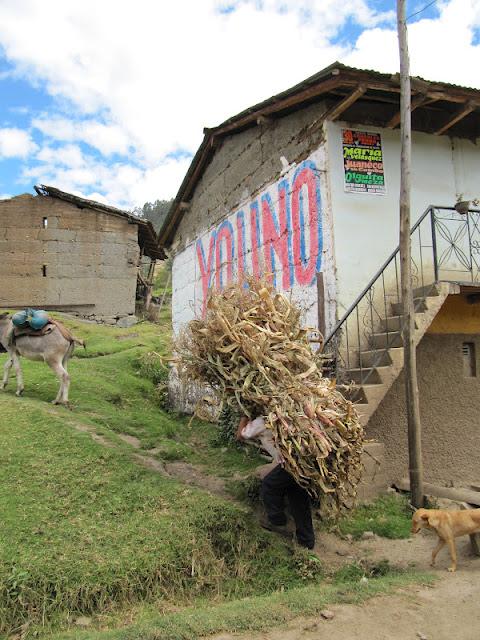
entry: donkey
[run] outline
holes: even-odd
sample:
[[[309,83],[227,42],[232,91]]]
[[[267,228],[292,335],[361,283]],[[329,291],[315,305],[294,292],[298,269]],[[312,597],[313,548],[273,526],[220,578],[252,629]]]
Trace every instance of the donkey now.
[[[84,342],[76,338],[59,322],[53,321],[46,333],[38,335],[19,335],[15,337],[13,323],[8,313],[2,313],[0,317],[0,351],[5,350],[9,356],[5,365],[3,380],[0,384],[0,390],[5,389],[8,383],[10,371],[13,365],[16,374],[17,388],[16,395],[21,396],[24,390],[23,377],[19,357],[22,356],[31,360],[44,361],[55,373],[60,381],[60,387],[53,404],[59,404],[68,405],[68,398],[70,382],[70,377],[67,371],[67,363],[73,353],[76,343],[85,347]]]

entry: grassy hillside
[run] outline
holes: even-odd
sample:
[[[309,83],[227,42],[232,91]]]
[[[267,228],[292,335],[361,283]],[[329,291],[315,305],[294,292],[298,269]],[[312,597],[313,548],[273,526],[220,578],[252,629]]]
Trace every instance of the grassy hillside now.
[[[25,623],[34,624],[71,619],[80,614],[109,611],[123,603],[157,599],[185,604],[200,595],[224,598],[267,592],[276,584],[294,585],[302,582],[293,557],[284,544],[266,535],[252,522],[247,509],[182,484],[140,466],[134,461],[131,448],[117,436],[122,433],[136,436],[145,450],[154,449],[157,459],[182,459],[201,464],[209,461],[209,472],[222,465],[225,476],[237,468],[248,469],[256,461],[240,452],[223,453],[217,449],[209,456],[212,427],[173,417],[160,408],[153,383],[141,376],[142,356],[150,350],[164,351],[169,343],[165,328],[145,323],[128,330],[68,322],[75,333],[87,340],[88,348],[70,362],[72,411],[49,404],[56,394],[57,381],[46,365],[24,361],[25,397],[14,397],[15,379],[0,397],[1,424],[0,429],[0,632],[8,633]]]
[[[0,399],[0,638],[43,638],[180,639],[225,629],[258,628],[270,623],[269,610],[277,621],[286,620],[300,612],[314,612],[326,602],[358,597],[358,570],[350,583],[305,587],[306,583],[320,584],[325,579],[321,563],[305,551],[296,549],[260,529],[248,505],[214,496],[140,465],[138,455],[162,465],[177,460],[195,465],[205,473],[223,477],[237,498],[243,494],[234,480],[237,472],[244,474],[263,461],[254,453],[212,446],[216,427],[170,414],[163,409],[163,394],[155,385],[165,379],[166,371],[158,363],[158,354],[168,353],[170,319],[166,310],[160,325],[141,323],[127,330],[69,321],[65,321],[77,336],[87,340],[87,351],[78,350],[70,365],[72,410],[51,405],[59,384],[45,364],[24,361],[25,397],[16,399],[14,378]],[[360,597],[412,579],[412,575],[381,575]],[[355,534],[372,526],[372,513],[361,511],[362,522],[346,524]],[[91,626],[83,633],[74,621],[80,616],[91,616]],[[125,436],[135,437],[136,449],[125,441]],[[249,597],[247,610],[239,598]],[[383,518],[385,507],[374,517]],[[400,512],[401,521],[409,522]]]

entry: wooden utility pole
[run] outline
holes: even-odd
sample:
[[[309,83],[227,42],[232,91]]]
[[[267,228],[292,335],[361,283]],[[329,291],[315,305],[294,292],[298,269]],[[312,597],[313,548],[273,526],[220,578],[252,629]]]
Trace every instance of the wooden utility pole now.
[[[414,342],[415,323],[411,271],[410,201],[411,183],[411,92],[406,17],[406,0],[397,0],[397,23],[399,43],[400,63],[401,156],[400,209],[400,246],[401,280],[404,328],[403,335],[405,384],[408,428],[409,463],[410,486],[413,505],[418,508],[423,506],[424,501],[423,484],[423,467],[421,445],[421,430],[416,362],[416,348]]]

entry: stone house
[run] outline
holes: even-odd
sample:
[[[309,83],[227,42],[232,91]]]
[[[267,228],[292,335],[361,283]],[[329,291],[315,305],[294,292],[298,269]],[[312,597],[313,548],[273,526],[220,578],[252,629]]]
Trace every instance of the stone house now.
[[[36,307],[70,311],[82,316],[114,324],[127,325],[134,321],[137,280],[141,260],[144,256],[152,262],[164,256],[157,246],[157,237],[151,223],[137,218],[124,211],[63,192],[55,188],[42,185],[36,188],[37,196],[26,194],[0,201],[0,307],[11,308]]]
[[[196,314],[202,314],[209,288],[223,286],[249,272],[256,275],[269,274],[277,288],[292,295],[304,309],[306,322],[324,333],[332,374],[340,381],[357,383],[351,397],[356,401],[368,436],[385,448],[384,480],[389,482],[408,475],[407,435],[402,376],[403,359],[398,247],[399,183],[400,178],[399,77],[335,63],[301,83],[238,114],[213,129],[207,129],[159,236],[159,244],[173,254],[173,323],[175,332]],[[480,345],[480,211],[471,206],[480,194],[480,90],[412,78],[413,173],[412,177],[412,248],[425,472],[426,481],[468,484],[479,480],[480,381],[477,362]]]

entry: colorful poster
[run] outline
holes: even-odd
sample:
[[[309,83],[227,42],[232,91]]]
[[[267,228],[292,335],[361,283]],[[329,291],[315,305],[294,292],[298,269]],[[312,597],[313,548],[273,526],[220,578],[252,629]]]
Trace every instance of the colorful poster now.
[[[344,168],[345,192],[368,193],[382,195],[386,193],[382,146],[380,133],[375,133],[343,129],[342,134]]]

